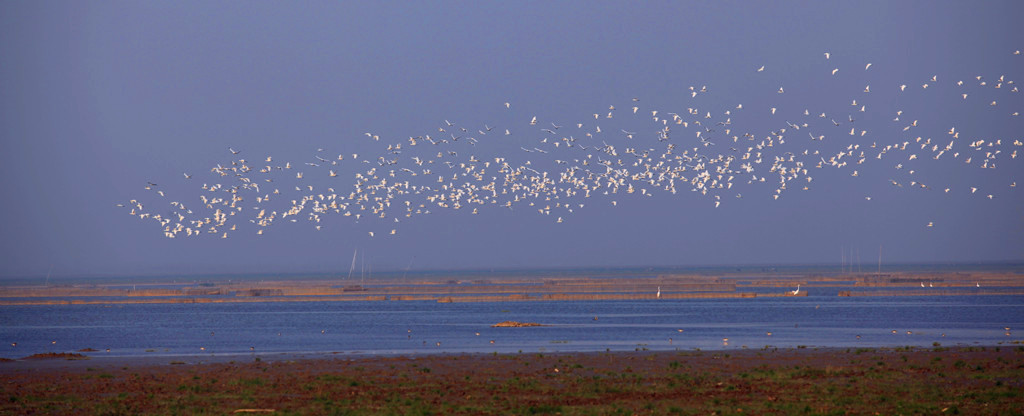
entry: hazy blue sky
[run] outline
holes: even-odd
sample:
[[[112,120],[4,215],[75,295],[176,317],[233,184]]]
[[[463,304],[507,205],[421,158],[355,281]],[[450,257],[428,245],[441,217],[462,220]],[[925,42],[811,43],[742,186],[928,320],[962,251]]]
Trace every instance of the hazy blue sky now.
[[[1012,89],[1024,74],[1024,34],[1019,28],[1024,2],[885,1],[881,2],[286,2],[22,1],[0,3],[0,196],[0,276],[57,276],[282,272],[346,272],[357,247],[374,270],[784,263],[839,263],[841,248],[859,250],[865,263],[874,264],[880,244],[887,262],[1024,261],[1024,195],[1013,183],[1024,178],[1023,158],[1009,157],[1024,134],[1024,98]],[[246,220],[225,240],[216,235],[167,239],[156,222],[133,217],[114,205],[139,198],[155,213],[170,214],[169,199],[199,210],[202,183],[232,185],[209,168],[241,158],[260,163],[267,156],[301,166],[319,154],[359,153],[370,164],[342,166],[335,186],[351,191],[352,175],[373,166],[389,144],[428,134],[443,138],[446,119],[473,132],[487,125],[513,134],[480,136],[476,147],[462,147],[460,158],[504,156],[558,176],[557,154],[528,154],[552,122],[570,129],[600,121],[620,153],[627,147],[664,149],[649,111],[686,113],[688,107],[714,113],[714,121],[732,120],[734,133],[751,132],[758,142],[794,122],[812,126],[784,133],[786,143],[765,154],[798,153],[812,145],[835,154],[850,144],[895,144],[921,137],[945,147],[955,126],[957,158],[919,150],[917,161],[905,150],[876,161],[873,148],[863,165],[811,170],[809,191],[793,185],[775,201],[767,162],[754,174],[769,177],[769,184],[747,184],[748,175],[738,176],[735,188],[721,193],[721,206],[684,186],[678,194],[593,196],[571,214],[540,215],[535,207],[481,207],[479,214],[440,208],[393,225],[389,220],[329,217],[319,232],[307,221],[276,223],[260,236]],[[692,127],[674,126],[672,141],[682,149],[701,145]],[[710,156],[747,148],[719,131]],[[306,172],[318,187],[325,186],[326,170]],[[994,170],[980,168],[986,153],[997,151]],[[967,144],[979,139],[1002,144],[977,150]],[[594,121],[612,105],[617,107],[615,119]],[[824,142],[811,142],[806,129],[829,135]],[[409,166],[413,151],[407,145],[398,165]],[[637,131],[636,143],[610,132]],[[143,188],[154,182],[167,198]],[[848,136],[849,124],[869,134]],[[634,104],[645,117],[627,118]],[[910,181],[926,183],[931,189],[914,189]],[[692,98],[690,86],[708,91]]]

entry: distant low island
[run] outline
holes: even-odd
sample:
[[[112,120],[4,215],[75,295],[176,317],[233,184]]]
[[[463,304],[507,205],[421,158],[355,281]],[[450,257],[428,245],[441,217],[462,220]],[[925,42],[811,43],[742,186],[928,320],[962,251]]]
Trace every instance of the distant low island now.
[[[975,270],[907,270],[889,273],[867,272],[777,271],[724,271],[717,273],[678,273],[639,275],[623,275],[617,274],[465,276],[463,280],[444,276],[431,279],[376,279],[358,284],[345,279],[329,280],[305,280],[279,279],[181,283],[154,281],[127,284],[86,282],[60,285],[22,284],[0,284],[0,305],[70,305],[93,304],[293,302],[355,301],[386,302],[409,301],[448,303],[484,302],[617,301],[632,300],[659,301],[675,301],[699,299],[803,298],[812,290],[818,295],[852,296],[963,296],[1024,295],[1024,276],[1018,268]]]
[[[533,327],[546,326],[541,324],[532,322],[505,321],[494,324],[490,327]]]

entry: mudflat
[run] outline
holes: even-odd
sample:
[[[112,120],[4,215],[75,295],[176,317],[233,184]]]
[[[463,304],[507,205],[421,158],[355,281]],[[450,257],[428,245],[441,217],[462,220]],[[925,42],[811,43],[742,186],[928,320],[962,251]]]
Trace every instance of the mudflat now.
[[[434,301],[444,303],[478,302],[663,300],[807,297],[809,287],[824,294],[832,291],[836,296],[991,296],[1024,295],[1024,274],[1013,268],[1000,271],[984,271],[867,273],[769,272],[726,272],[715,274],[605,275],[580,272],[571,276],[467,276],[461,280],[446,278],[414,279],[378,278],[365,286],[336,279],[314,280],[220,281],[216,283],[186,284],[153,281],[128,288],[124,284],[0,285],[0,305],[50,305],[204,303],[335,302]]]
[[[986,347],[855,349],[746,349],[722,351],[630,352],[601,353],[426,355],[403,357],[352,357],[278,358],[236,357],[235,361],[195,364],[149,359],[90,359],[58,357],[0,363],[0,414],[370,414],[961,414],[1024,414],[1024,347],[1016,344]]]

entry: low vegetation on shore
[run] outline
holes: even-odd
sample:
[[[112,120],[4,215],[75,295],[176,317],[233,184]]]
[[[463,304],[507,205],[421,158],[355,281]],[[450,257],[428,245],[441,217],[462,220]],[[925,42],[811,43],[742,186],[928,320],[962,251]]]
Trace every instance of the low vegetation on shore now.
[[[273,410],[275,414],[413,415],[418,414],[884,414],[1021,414],[1024,410],[1024,347],[973,348],[818,350],[813,349],[614,353],[450,355],[285,361],[252,360],[215,364],[147,365],[93,368],[85,361],[61,369],[5,370],[0,362],[1,414],[218,414]]]

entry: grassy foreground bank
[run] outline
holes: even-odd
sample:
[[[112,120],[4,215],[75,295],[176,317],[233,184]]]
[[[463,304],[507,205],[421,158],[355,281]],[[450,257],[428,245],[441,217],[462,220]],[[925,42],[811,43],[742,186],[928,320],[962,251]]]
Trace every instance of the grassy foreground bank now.
[[[484,414],[897,414],[1024,414],[1024,346],[1009,345],[996,347],[861,349],[810,349],[608,353],[446,355],[347,359],[255,360],[205,364],[119,362],[115,364],[79,360],[36,366],[21,363],[0,363],[0,414],[312,414],[335,415]]]

